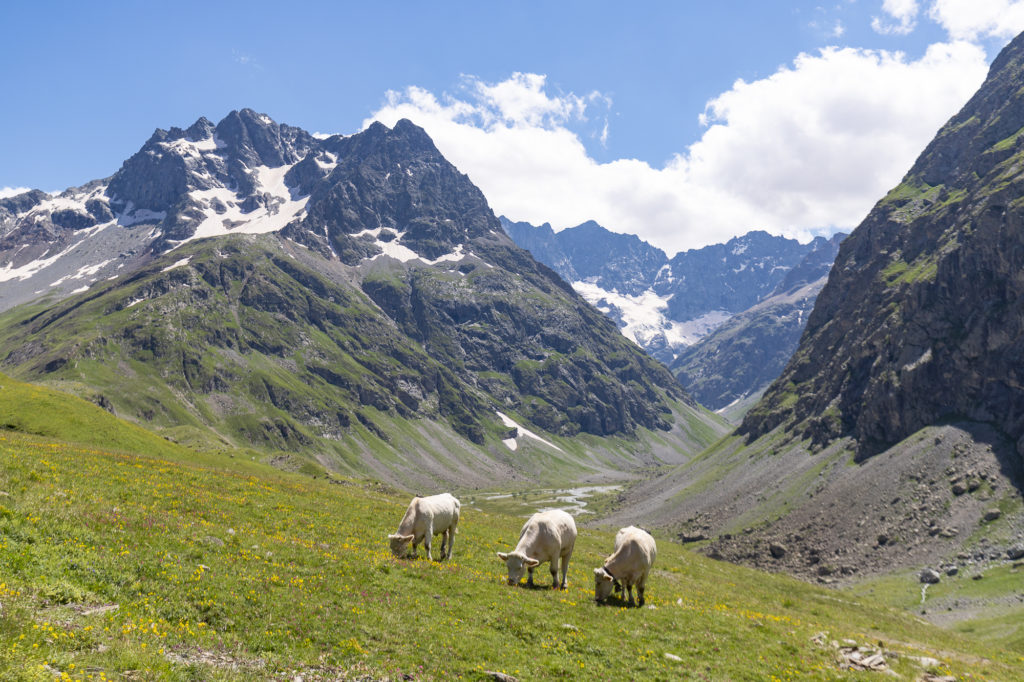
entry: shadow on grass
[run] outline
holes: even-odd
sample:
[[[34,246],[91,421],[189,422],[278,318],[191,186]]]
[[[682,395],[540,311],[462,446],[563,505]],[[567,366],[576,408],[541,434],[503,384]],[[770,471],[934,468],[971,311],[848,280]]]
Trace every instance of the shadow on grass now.
[[[555,587],[551,584],[543,584],[535,582],[531,584],[527,582],[520,582],[513,586],[523,589],[538,591],[551,591]]]
[[[607,598],[602,602],[597,602],[598,606],[605,606],[619,608],[640,608],[639,602],[630,603],[626,598],[614,594]]]

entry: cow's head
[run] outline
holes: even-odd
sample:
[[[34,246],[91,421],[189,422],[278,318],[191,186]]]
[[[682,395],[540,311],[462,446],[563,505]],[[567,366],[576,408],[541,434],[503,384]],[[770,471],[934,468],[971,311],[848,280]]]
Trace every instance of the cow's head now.
[[[411,535],[392,534],[388,536],[391,551],[396,557],[403,558],[407,556],[409,543],[415,539],[415,535]]]
[[[617,583],[614,577],[606,571],[604,567],[594,568],[595,582],[595,598],[597,602],[602,603],[608,599]]]
[[[498,558],[506,564],[508,571],[508,585],[515,585],[519,583],[525,570],[537,566],[540,562],[536,559],[528,557],[519,552],[513,552],[509,553],[497,552]]]

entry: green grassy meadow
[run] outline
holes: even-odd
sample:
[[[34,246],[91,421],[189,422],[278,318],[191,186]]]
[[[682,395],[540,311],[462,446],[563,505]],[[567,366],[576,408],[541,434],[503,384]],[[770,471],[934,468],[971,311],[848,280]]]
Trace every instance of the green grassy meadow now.
[[[611,550],[614,530],[581,527],[566,592],[506,586],[504,567],[494,553],[514,546],[523,517],[465,508],[452,562],[392,558],[384,537],[395,529],[410,496],[369,481],[316,479],[224,457],[191,460],[184,449],[149,450],[161,441],[125,442],[134,427],[112,422],[106,435],[118,448],[11,430],[0,431],[0,680],[49,680],[374,679],[487,679],[483,671],[502,671],[521,679],[675,680],[870,679],[879,673],[841,671],[836,651],[816,638],[884,647],[890,666],[908,680],[929,673],[974,679],[1015,680],[1024,668],[1024,651],[1000,647],[927,624],[895,608],[868,605],[854,595],[707,559],[659,537],[659,557],[648,586],[647,608],[594,604],[591,572]],[[546,566],[540,567],[539,583],[550,584]],[[59,429],[59,419],[36,431]]]

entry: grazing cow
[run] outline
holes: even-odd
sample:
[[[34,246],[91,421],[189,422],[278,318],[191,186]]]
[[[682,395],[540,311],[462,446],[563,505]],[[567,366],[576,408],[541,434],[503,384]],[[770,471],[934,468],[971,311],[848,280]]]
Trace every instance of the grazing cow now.
[[[516,548],[510,553],[498,552],[496,556],[506,564],[508,571],[508,585],[518,584],[522,577],[524,568],[528,570],[528,585],[532,587],[534,568],[544,562],[549,562],[553,589],[566,589],[568,565],[577,535],[577,530],[572,516],[561,510],[551,510],[534,514],[524,525]],[[561,558],[561,582],[558,581],[558,563]]]
[[[654,538],[647,532],[633,525],[619,530],[616,536],[613,552],[605,561],[602,567],[594,569],[595,579],[595,597],[597,602],[602,603],[609,597],[614,587],[618,589],[624,587],[627,594],[629,604],[634,605],[632,589],[636,584],[640,607],[644,605],[646,580],[656,557],[656,544]]]
[[[416,556],[418,543],[423,542],[426,548],[428,559],[432,560],[431,544],[433,535],[443,534],[441,549],[441,559],[451,558],[454,540],[460,515],[460,501],[448,493],[424,497],[417,496],[410,503],[396,533],[388,536],[391,550],[395,556],[401,558],[407,555],[408,544],[412,541],[412,556]]]

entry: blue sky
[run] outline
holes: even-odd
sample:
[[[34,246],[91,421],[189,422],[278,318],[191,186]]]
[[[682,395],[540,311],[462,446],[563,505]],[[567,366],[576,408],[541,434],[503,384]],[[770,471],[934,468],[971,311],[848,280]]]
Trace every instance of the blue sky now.
[[[593,218],[615,230],[636,233],[671,252],[716,241],[757,227],[802,238],[852,227],[899,178],[934,132],[977,88],[991,59],[1024,25],[1024,3],[1007,0],[834,0],[830,2],[476,2],[200,2],[10,3],[4,9],[5,39],[0,45],[6,105],[0,108],[0,188],[61,189],[112,174],[157,127],[186,126],[202,115],[216,121],[235,108],[252,107],[282,122],[325,133],[354,133],[376,117],[390,124],[404,115],[425,127],[448,157],[481,186],[497,213],[563,228]]]

